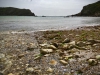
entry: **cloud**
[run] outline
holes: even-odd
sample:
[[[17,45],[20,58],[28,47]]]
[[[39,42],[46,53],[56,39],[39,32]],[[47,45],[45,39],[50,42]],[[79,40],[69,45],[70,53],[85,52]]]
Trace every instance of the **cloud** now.
[[[0,6],[5,7],[12,7],[25,8],[33,10],[31,11],[33,12],[37,15],[47,15],[51,16],[54,15],[58,16],[63,15],[69,15],[74,14],[80,12],[84,5],[85,5],[98,1],[98,0],[93,1],[95,0],[31,0],[33,1],[29,0],[0,0]]]

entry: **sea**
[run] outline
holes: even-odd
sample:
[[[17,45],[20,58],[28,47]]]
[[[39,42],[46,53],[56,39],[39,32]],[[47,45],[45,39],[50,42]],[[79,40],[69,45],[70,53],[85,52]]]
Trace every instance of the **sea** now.
[[[100,25],[100,17],[41,17],[25,16],[0,16],[0,31],[19,31],[23,30],[28,31],[36,31],[51,30],[66,30],[73,29],[78,27],[89,26],[93,26]]]

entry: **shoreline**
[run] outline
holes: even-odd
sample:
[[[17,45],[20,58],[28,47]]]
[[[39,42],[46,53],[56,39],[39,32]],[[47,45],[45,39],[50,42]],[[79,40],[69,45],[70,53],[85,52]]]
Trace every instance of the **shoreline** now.
[[[0,67],[0,74],[5,75],[46,75],[73,75],[78,74],[87,75],[95,75],[100,74],[99,72],[100,70],[100,25],[96,26],[80,27],[76,29],[66,30],[52,30],[31,32],[23,31],[19,31],[19,33],[15,32],[8,32],[8,34],[7,35],[5,31],[4,34],[0,32]]]

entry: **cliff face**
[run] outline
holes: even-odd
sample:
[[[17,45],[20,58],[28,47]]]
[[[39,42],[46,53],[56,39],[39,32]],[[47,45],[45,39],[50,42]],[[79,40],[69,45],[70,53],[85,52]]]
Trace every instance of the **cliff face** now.
[[[10,7],[0,7],[0,16],[35,16],[34,12],[33,14],[29,9],[21,9]]]
[[[73,15],[74,16],[95,16],[100,17],[100,1],[98,1],[98,2],[84,6],[81,12],[77,14]]]

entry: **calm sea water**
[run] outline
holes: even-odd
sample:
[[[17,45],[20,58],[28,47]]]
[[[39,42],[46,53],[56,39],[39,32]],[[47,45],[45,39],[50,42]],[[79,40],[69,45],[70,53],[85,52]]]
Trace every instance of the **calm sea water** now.
[[[100,25],[100,17],[70,17],[66,18],[62,17],[41,17],[25,16],[0,16],[0,31],[7,31],[12,30],[17,31],[21,30],[32,31],[49,30],[54,29],[61,29],[59,30],[64,29],[70,29],[82,26],[89,26]]]

